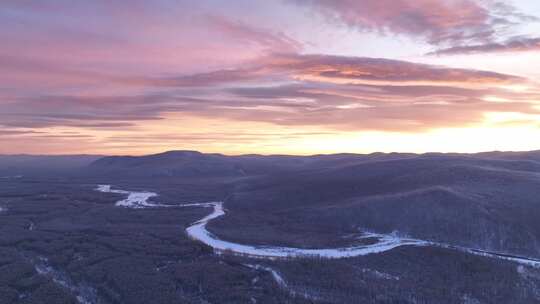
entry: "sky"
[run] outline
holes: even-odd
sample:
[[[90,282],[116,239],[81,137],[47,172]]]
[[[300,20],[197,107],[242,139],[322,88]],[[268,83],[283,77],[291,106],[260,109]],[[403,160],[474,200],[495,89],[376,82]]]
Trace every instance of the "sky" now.
[[[148,154],[171,150],[193,150],[231,154],[293,154],[397,152],[442,152],[519,151],[540,149],[540,0],[198,0],[115,1],[107,0],[6,0],[0,3],[0,154]]]

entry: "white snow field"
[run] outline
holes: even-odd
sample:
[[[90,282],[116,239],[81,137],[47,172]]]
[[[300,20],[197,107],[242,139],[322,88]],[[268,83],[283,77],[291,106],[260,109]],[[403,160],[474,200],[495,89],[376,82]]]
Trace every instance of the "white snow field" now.
[[[127,195],[127,198],[116,203],[116,206],[132,208],[160,207],[164,207],[165,206],[148,202],[149,199],[158,195],[152,192],[138,192],[119,190],[113,190],[110,185],[99,185],[96,190],[101,192],[123,194]]]

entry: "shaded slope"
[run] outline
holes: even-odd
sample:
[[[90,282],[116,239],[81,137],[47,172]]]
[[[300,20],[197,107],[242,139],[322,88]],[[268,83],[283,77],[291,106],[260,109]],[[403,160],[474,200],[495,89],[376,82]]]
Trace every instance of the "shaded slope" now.
[[[300,246],[309,246],[310,238],[292,237],[311,231],[331,231],[336,235],[350,233],[361,227],[383,233],[395,231],[417,238],[491,250],[539,256],[540,226],[536,221],[540,213],[540,176],[534,166],[521,169],[522,162],[496,161],[459,156],[443,157],[422,156],[412,159],[369,162],[327,169],[303,171],[285,176],[275,175],[257,178],[238,186],[226,206],[232,210],[230,219],[220,220],[213,224],[216,230],[223,231],[231,229],[230,235],[242,236],[252,241],[254,236],[249,231],[263,225],[274,241],[282,241]],[[243,231],[232,227],[232,221],[242,223]]]

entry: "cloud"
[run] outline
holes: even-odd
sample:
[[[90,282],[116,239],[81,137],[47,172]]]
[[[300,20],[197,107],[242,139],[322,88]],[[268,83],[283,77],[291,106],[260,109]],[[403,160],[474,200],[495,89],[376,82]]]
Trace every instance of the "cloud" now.
[[[214,132],[210,133],[204,132],[186,132],[181,134],[161,133],[154,133],[150,135],[146,134],[140,134],[129,136],[110,136],[105,140],[117,143],[129,143],[133,142],[146,143],[155,143],[156,141],[169,143],[186,142],[197,143],[206,142],[204,143],[220,141],[221,142],[244,143],[255,143],[267,139],[298,139],[307,136],[332,135],[332,133],[326,132],[294,132],[285,134],[281,133],[275,133],[262,131],[258,132],[248,131],[237,132]]]
[[[362,57],[353,57],[321,55],[273,54],[259,59],[250,63],[245,63],[242,68],[226,69],[194,74],[166,77],[132,79],[132,82],[140,85],[174,87],[206,87],[244,83],[268,82],[273,83],[283,81],[308,81],[325,83],[358,84],[373,84],[396,85],[415,84],[469,86],[499,85],[523,82],[523,78],[517,76],[486,71],[451,68],[396,60]]]
[[[82,83],[81,88],[87,88],[102,80],[131,80],[120,78],[135,75],[165,75],[183,71],[187,73],[203,72],[237,64],[246,60],[254,59],[272,52],[298,52],[303,45],[271,26],[245,22],[242,17],[228,13],[222,9],[191,1],[157,1],[150,4],[144,1],[135,1],[128,6],[114,1],[73,2],[62,0],[51,3],[35,3],[31,1],[19,1],[3,5],[0,9],[0,40],[3,46],[0,51],[0,60],[8,62],[9,66],[0,63],[0,81],[7,86],[26,90],[29,82],[39,83],[40,88],[60,88],[62,80],[74,87],[78,81]],[[51,71],[53,79],[46,79],[47,70]],[[23,68],[17,70],[16,64]]]
[[[5,125],[1,131],[0,129],[0,137],[11,136],[31,135],[38,134],[42,134],[43,132],[36,131],[30,130],[10,129],[5,129]]]
[[[301,51],[303,47],[302,43],[299,42],[280,32],[275,33],[268,29],[259,28],[251,25],[249,25],[237,20],[233,20],[220,16],[214,15],[206,17],[208,24],[216,28],[217,32],[222,32],[230,37],[246,44],[255,44],[270,52],[295,53]]]
[[[519,12],[512,6],[501,1],[449,0],[380,0],[376,1],[368,0],[288,0],[296,4],[313,8],[332,20],[336,20],[350,27],[363,31],[373,31],[383,33],[401,34],[413,37],[420,37],[433,45],[461,45],[465,43],[492,41],[498,32],[524,22],[537,21],[535,17]]]
[[[159,103],[155,103],[162,98],[153,95],[137,96],[93,96],[47,95],[37,97],[21,97],[2,103],[2,111],[0,111],[0,120],[3,125],[14,127],[35,128],[58,126],[69,126],[91,128],[113,128],[128,127],[133,125],[133,121],[154,120],[159,120]]]
[[[243,67],[242,71],[227,71],[195,76],[190,79],[200,79],[199,86],[210,75],[220,75],[208,82],[209,87],[221,92],[211,99],[202,98],[182,105],[180,111],[206,117],[219,116],[238,121],[266,122],[284,126],[323,126],[338,130],[359,131],[363,130],[418,131],[446,127],[463,126],[482,122],[485,112],[495,111],[537,112],[526,99],[532,97],[529,92],[519,93],[507,90],[508,86],[527,83],[527,79],[511,75],[478,70],[458,69],[385,59],[320,55],[276,54],[260,60],[258,65]],[[513,102],[496,104],[485,100],[485,96],[491,95],[513,100]],[[167,111],[176,111],[171,103]],[[242,77],[224,77],[230,72],[230,76],[243,75]]]
[[[483,44],[460,46],[451,47],[442,49],[429,53],[429,55],[460,55],[464,54],[487,53],[521,52],[534,51],[540,51],[540,38],[530,38],[518,37],[502,42],[491,42]]]
[[[274,104],[273,108],[260,108],[260,98],[257,106],[247,107],[236,107],[219,108],[220,116],[245,121],[264,121],[279,125],[300,126],[322,126],[336,130],[359,131],[374,130],[383,131],[415,132],[447,127],[462,127],[483,122],[484,112],[507,112],[538,112],[531,108],[531,104],[524,102],[518,102],[503,104],[496,104],[484,101],[480,98],[481,92],[472,91],[468,95],[464,90],[461,94],[449,95],[438,95],[438,87],[422,88],[426,92],[413,95],[402,95],[392,87],[378,86],[379,93],[366,94],[366,91],[360,90],[356,92],[352,89],[338,87],[322,92],[314,92],[309,86],[305,88],[292,87],[288,92],[286,88],[250,88],[246,95],[246,90],[235,90],[238,96],[251,98],[264,96],[267,105]],[[291,100],[292,107],[278,102],[281,100]],[[300,100],[309,99],[310,102],[294,104],[293,100]],[[257,91],[257,95],[252,94]]]
[[[319,126],[347,130],[371,130],[414,131],[476,123],[480,122],[485,111],[537,112],[527,100],[532,98],[532,94],[509,91],[506,87],[526,83],[526,79],[516,76],[485,71],[449,68],[388,59],[318,55],[274,54],[240,68],[162,78],[144,78],[138,85],[153,93],[126,95],[44,95],[36,97],[21,97],[3,103],[0,119],[4,125],[22,128],[65,126],[92,129],[128,129],[150,121],[165,120],[171,113],[206,118],[218,117],[235,121],[261,122],[284,126]],[[491,97],[514,102],[494,103]]]
[[[399,84],[422,83],[435,85],[452,83],[461,85],[470,84],[500,84],[524,81],[520,77],[492,72],[466,69],[460,69],[414,63],[405,61],[374,58],[319,55],[280,55],[269,58],[266,67],[277,71],[288,70],[296,77],[300,79],[317,80],[323,82],[382,84]]]
[[[49,1],[16,1],[7,3],[0,8],[0,135],[5,152],[14,143],[29,151],[40,150],[34,142],[61,151],[79,146],[94,152],[97,144],[108,150],[146,146],[145,151],[164,142],[175,148],[179,143],[208,144],[214,147],[256,145],[258,141],[280,146],[280,142],[366,131],[419,132],[440,128],[476,125],[484,122],[486,113],[509,112],[537,115],[540,95],[537,84],[515,75],[378,58],[313,54],[323,49],[318,43],[332,35],[341,36],[343,23],[351,29],[394,35],[405,35],[431,44],[441,54],[533,50],[539,46],[536,38],[519,37],[503,42],[501,37],[515,26],[537,20],[498,0],[290,0],[268,3],[207,1],[134,1],[128,6],[121,2],[100,0],[72,3],[66,0]],[[308,19],[305,8],[316,11],[339,25],[317,24],[320,19]],[[312,47],[307,43],[317,34],[317,45]],[[347,44],[339,44],[325,49],[335,51]],[[262,132],[247,132],[256,127]]]
[[[255,76],[255,71],[251,69],[223,69],[225,70],[220,70],[194,74],[176,76],[174,77],[156,77],[152,78],[148,77],[144,78],[140,78],[134,77],[128,81],[131,83],[139,85],[172,87],[205,87],[237,82],[247,82],[257,80]]]

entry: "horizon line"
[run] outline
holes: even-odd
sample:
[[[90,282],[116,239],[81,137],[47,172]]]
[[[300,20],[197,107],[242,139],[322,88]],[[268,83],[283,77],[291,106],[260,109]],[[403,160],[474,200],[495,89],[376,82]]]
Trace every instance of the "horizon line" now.
[[[232,154],[216,152],[205,152],[197,150],[187,150],[176,149],[172,150],[165,150],[161,152],[142,154],[97,154],[85,153],[63,154],[36,154],[26,153],[6,154],[0,153],[0,157],[28,156],[33,157],[60,157],[77,156],[84,157],[82,156],[95,157],[110,157],[114,156],[123,157],[136,157],[156,155],[174,152],[194,152],[207,155],[211,155],[234,156],[289,156],[308,157],[313,156],[336,155],[348,154],[353,155],[363,155],[386,154],[406,154],[421,155],[434,154],[457,155],[470,155],[496,153],[523,153],[540,152],[540,149],[526,150],[490,150],[474,152],[445,152],[437,151],[415,152],[399,152],[401,151],[386,152],[378,151],[361,153],[353,152],[318,153],[314,154],[294,154],[278,153],[274,154],[252,153],[248,153]]]

